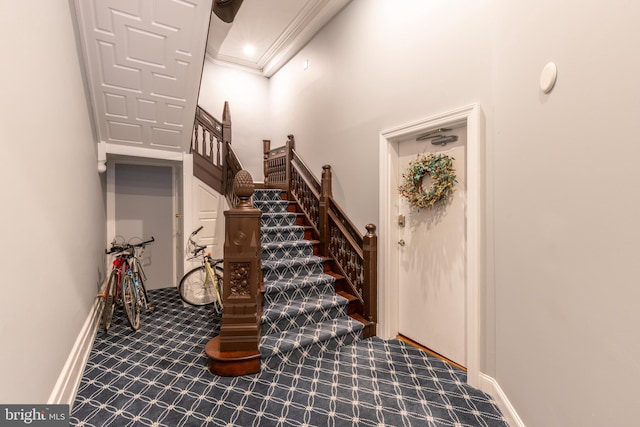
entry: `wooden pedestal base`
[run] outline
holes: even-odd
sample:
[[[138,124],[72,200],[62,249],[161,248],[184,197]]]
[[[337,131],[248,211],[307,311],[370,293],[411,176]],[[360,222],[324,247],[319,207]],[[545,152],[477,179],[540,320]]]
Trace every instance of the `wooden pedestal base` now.
[[[209,370],[214,374],[222,376],[238,376],[258,373],[260,370],[260,353],[255,351],[240,351],[220,352],[220,341],[218,336],[209,341],[205,347],[205,351],[209,359],[208,364]]]

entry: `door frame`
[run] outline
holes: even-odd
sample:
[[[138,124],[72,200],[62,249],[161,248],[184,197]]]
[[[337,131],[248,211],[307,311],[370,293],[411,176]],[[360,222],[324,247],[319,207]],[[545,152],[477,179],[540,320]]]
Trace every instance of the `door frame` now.
[[[107,220],[105,248],[108,248],[115,234],[116,226],[116,212],[115,202],[116,196],[115,189],[115,174],[116,164],[124,164],[133,165],[166,167],[171,168],[172,174],[172,216],[173,220],[172,241],[172,255],[173,253],[172,277],[177,278],[181,277],[184,269],[183,263],[177,261],[184,258],[179,248],[184,247],[183,243],[177,242],[177,227],[175,219],[177,214],[183,211],[182,207],[178,205],[181,199],[184,205],[184,185],[179,185],[180,181],[177,175],[183,175],[183,166],[182,157],[178,160],[134,157],[126,156],[114,155],[107,157],[106,198],[106,206]],[[109,260],[107,256],[106,263],[107,272],[110,270]]]
[[[399,300],[398,296],[399,258],[397,243],[399,236],[399,229],[397,225],[398,207],[399,142],[438,128],[465,124],[467,129],[467,151],[466,174],[467,179],[466,218],[466,326],[465,335],[468,385],[480,387],[480,348],[481,336],[480,299],[482,282],[482,230],[484,127],[484,116],[480,105],[476,103],[431,116],[380,132],[379,141],[379,214],[380,226],[378,241],[379,258],[386,261],[379,263],[379,282],[378,333],[384,339],[394,338],[399,332]]]

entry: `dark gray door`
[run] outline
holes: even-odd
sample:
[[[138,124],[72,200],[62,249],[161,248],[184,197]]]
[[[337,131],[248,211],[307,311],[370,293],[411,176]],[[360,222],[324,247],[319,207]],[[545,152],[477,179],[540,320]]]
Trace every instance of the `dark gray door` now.
[[[156,241],[147,247],[142,257],[142,264],[147,277],[145,284],[148,289],[153,289],[174,286],[173,215],[173,176],[172,167],[143,165],[115,164],[115,201],[116,235],[122,236],[126,239],[138,238],[148,240],[152,235]]]

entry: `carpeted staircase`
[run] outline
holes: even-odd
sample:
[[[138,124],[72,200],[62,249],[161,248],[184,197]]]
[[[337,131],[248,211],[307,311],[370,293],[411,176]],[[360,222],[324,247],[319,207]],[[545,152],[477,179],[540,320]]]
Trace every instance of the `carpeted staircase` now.
[[[334,286],[335,278],[324,273],[324,259],[313,254],[314,242],[305,239],[304,226],[296,225],[298,214],[289,211],[289,201],[282,199],[282,190],[254,190],[254,206],[263,212],[261,225],[262,233],[262,266],[264,278],[264,301],[260,350],[263,367],[276,367],[282,363],[297,363],[307,356],[320,354],[357,341],[361,338],[364,325],[347,315],[348,300],[336,294]]]

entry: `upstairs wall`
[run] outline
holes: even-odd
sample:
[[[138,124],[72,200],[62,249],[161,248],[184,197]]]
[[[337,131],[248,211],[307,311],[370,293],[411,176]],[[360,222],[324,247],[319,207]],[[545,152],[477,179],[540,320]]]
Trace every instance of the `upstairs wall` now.
[[[0,46],[4,57],[0,93],[0,147],[3,162],[0,168],[0,198],[3,202],[0,254],[3,275],[0,305],[0,377],[3,385],[0,389],[0,403],[46,403],[95,298],[104,274],[105,216],[104,181],[97,171],[96,145],[93,139],[70,8],[69,0],[27,1],[0,3]]]
[[[250,172],[255,181],[263,181],[262,144],[262,139],[269,139],[270,119],[268,108],[269,80],[263,76],[216,64],[207,58],[203,70],[203,76],[199,96],[198,105],[221,121],[224,102],[229,101],[232,124],[232,145],[244,168]],[[283,145],[286,140],[286,135],[282,137]]]

